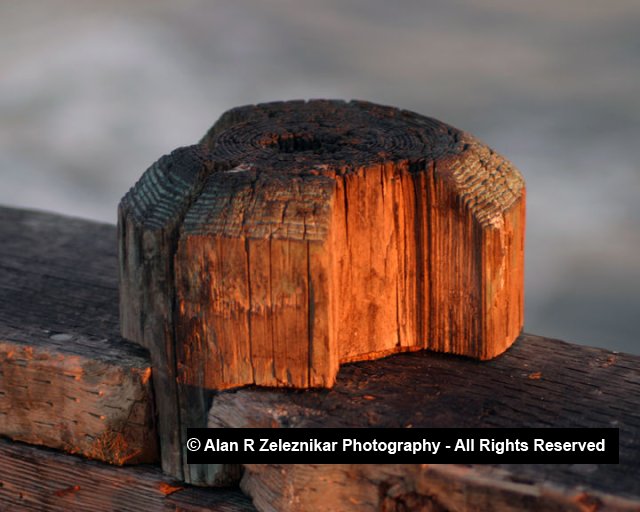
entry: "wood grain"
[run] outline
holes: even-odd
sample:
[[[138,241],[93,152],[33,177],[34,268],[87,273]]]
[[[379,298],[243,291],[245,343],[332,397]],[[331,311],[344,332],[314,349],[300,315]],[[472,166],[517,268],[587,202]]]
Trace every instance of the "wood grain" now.
[[[406,428],[495,427],[615,427],[620,429],[619,465],[523,464],[504,464],[496,467],[505,473],[486,472],[481,466],[441,472],[436,467],[398,466],[391,470],[407,487],[417,486],[419,481],[429,482],[432,474],[443,480],[448,471],[465,478],[448,482],[436,496],[446,504],[445,510],[463,510],[464,496],[452,496],[450,501],[445,492],[482,486],[501,488],[501,481],[527,484],[509,491],[514,499],[504,510],[566,510],[558,505],[542,506],[550,488],[555,488],[566,500],[567,510],[581,510],[577,503],[571,508],[567,503],[584,492],[590,496],[611,495],[627,499],[634,505],[621,510],[639,510],[640,504],[640,414],[640,357],[595,348],[583,347],[532,335],[522,335],[506,353],[492,361],[480,363],[474,360],[430,353],[401,354],[375,361],[354,363],[342,367],[332,390],[304,390],[243,389],[218,393],[209,414],[209,427],[247,427],[280,428],[317,427],[402,427]],[[271,510],[268,500],[279,510],[304,510],[305,501],[328,499],[330,483],[345,496],[370,496],[363,502],[370,506],[372,500],[381,508],[380,496],[375,490],[388,468],[379,467],[378,480],[369,481],[363,475],[370,470],[354,463],[349,469],[337,466],[247,466],[242,485],[253,497],[259,510]],[[299,508],[284,503],[295,494]],[[285,489],[284,496],[275,489]]]
[[[330,510],[336,512],[405,512],[409,511],[442,512],[484,511],[519,512],[527,511],[580,512],[595,511],[636,512],[640,506],[637,499],[623,498],[605,493],[575,488],[560,487],[553,482],[523,476],[513,471],[487,466],[392,464],[374,465],[344,464],[300,465],[247,465],[241,488],[252,497],[256,508],[261,512],[313,511]]]
[[[177,476],[192,470],[174,456],[186,426],[202,426],[208,405],[207,391],[250,385],[303,388],[332,387],[341,363],[424,349],[490,360],[507,349],[521,331],[523,318],[525,192],[523,178],[509,162],[466,133],[429,117],[369,103],[316,100],[264,104],[239,108],[226,113],[197,145],[178,150],[153,165],[124,197],[119,208],[119,230],[122,334],[150,349],[156,384],[164,469]]]
[[[89,232],[85,221],[29,212],[0,208],[0,223],[3,242],[0,246],[0,434],[14,439],[59,449],[115,464],[126,464],[155,461],[158,457],[150,378],[151,369],[146,351],[122,339],[118,334],[115,240],[113,227],[94,223]]]
[[[265,508],[288,497],[292,504],[319,502],[353,510],[377,497],[375,504],[381,510],[459,510],[478,508],[512,510],[639,510],[640,496],[637,475],[640,471],[640,357],[576,345],[525,334],[503,355],[489,362],[421,352],[343,365],[333,389],[305,390],[242,389],[217,393],[209,418],[212,427],[260,426],[281,427],[321,426],[484,427],[620,427],[620,465],[542,465],[381,467],[281,466],[276,468],[248,466],[242,486]],[[95,358],[99,367],[146,359],[146,351],[118,336],[116,229],[112,226],[50,214],[0,208],[0,288],[0,330],[13,344],[22,338],[35,348],[53,343],[60,354]],[[152,466],[114,467],[41,448],[0,439],[0,510],[222,510],[250,510],[248,501],[235,492],[184,487]],[[74,342],[52,339],[50,335],[74,333]],[[345,492],[353,483],[351,501]]]
[[[89,511],[96,512],[138,512],[142,511],[201,512],[209,511],[226,512],[251,512],[255,510],[249,499],[236,489],[204,489],[190,488],[162,474],[158,467],[145,465],[122,467],[115,467],[48,450],[0,439],[0,512],[28,511],[41,512]]]
[[[122,335],[149,349],[152,364],[156,406],[158,413],[158,428],[163,469],[180,479],[188,468],[183,464],[182,427],[180,420],[180,397],[186,400],[176,381],[176,360],[174,340],[174,273],[173,258],[181,218],[200,188],[199,183],[209,167],[199,148],[180,148],[152,165],[145,174],[146,179],[137,183],[118,206],[118,238],[120,285],[120,322]],[[193,400],[192,410],[199,412],[198,401],[202,398],[198,394],[189,397]]]
[[[175,326],[178,378],[183,383],[221,389],[249,384],[302,387],[331,386],[340,362],[367,359],[395,352],[425,348],[489,359],[504,351],[520,332],[522,320],[524,217],[524,182],[514,166],[466,133],[425,116],[362,102],[313,101],[275,103],[239,108],[225,115],[200,144],[163,158],[147,172],[121,202],[121,229],[123,329],[125,336],[145,343],[140,319],[156,318]],[[175,294],[175,310],[155,303],[160,297]],[[168,263],[157,266],[155,258],[166,258]],[[175,264],[175,291],[170,275]],[[171,233],[155,239],[155,232]]]

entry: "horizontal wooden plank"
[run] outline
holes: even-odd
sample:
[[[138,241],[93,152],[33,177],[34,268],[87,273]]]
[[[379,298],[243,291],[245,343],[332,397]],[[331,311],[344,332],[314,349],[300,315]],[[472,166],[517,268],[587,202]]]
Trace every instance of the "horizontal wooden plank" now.
[[[343,366],[334,389],[302,392],[260,389],[245,389],[221,393],[215,399],[209,415],[209,427],[571,427],[614,427],[620,429],[620,465],[502,465],[501,469],[539,485],[555,485],[567,490],[582,488],[595,492],[617,495],[631,499],[640,506],[640,357],[580,346],[525,334],[501,358],[481,363],[468,359],[426,352],[397,355],[378,361],[364,362]],[[268,481],[263,469],[246,472],[243,485],[258,496],[257,489]],[[281,465],[272,471],[285,471]],[[261,484],[249,480],[262,479]]]
[[[381,426],[426,427],[611,426],[620,428],[620,465],[504,465],[497,467],[428,466],[413,471],[411,478],[380,479],[385,506],[408,507],[427,496],[451,496],[438,504],[460,509],[460,500],[491,495],[493,488],[533,510],[550,503],[558,510],[567,510],[557,503],[574,503],[577,510],[630,510],[640,502],[640,489],[636,479],[640,469],[640,357],[573,345],[525,334],[502,358],[482,363],[456,357],[425,353],[397,355],[383,360],[344,365],[332,390],[299,392],[247,389],[218,394],[208,420],[212,426]],[[48,214],[0,208],[0,339],[5,352],[23,351],[23,363],[8,363],[6,356],[0,356],[0,365],[12,365],[12,372],[28,364],[44,364],[37,376],[64,371],[64,361],[74,357],[85,364],[80,381],[66,377],[78,390],[96,390],[95,412],[105,408],[100,396],[101,368],[113,368],[122,375],[134,375],[144,392],[140,403],[149,403],[149,389],[141,385],[149,366],[146,352],[118,336],[117,271],[115,227]],[[179,486],[163,478],[156,467],[116,468],[43,449],[0,441],[0,503],[10,509],[37,510],[129,510],[171,506],[170,510],[205,510],[209,499],[213,510],[233,510],[233,499],[219,499],[205,489],[184,489],[165,498],[156,496],[156,484],[166,493]],[[313,479],[316,488],[336,493],[339,484],[323,488],[318,473],[310,477],[304,467],[278,467],[291,494],[314,486],[299,486],[302,476]],[[268,496],[269,485],[260,483],[258,466],[248,466],[243,485],[256,496]],[[123,507],[94,508],[91,494],[79,492],[96,485]],[[77,413],[60,407],[54,414],[71,421]],[[40,399],[45,382],[31,393],[31,400]],[[6,384],[0,384],[0,403],[6,399]],[[560,497],[555,501],[543,501],[554,491]],[[394,489],[385,483],[405,482]],[[15,412],[27,409],[17,402]],[[146,489],[138,499],[131,494]],[[32,501],[20,501],[20,493]],[[35,356],[28,361],[29,348]],[[356,475],[366,470],[353,468]]]
[[[0,439],[0,511],[66,512],[70,511],[117,512],[164,511],[197,512],[211,511],[224,512],[250,512],[255,510],[249,499],[236,489],[201,489],[186,487],[164,475],[158,467],[148,465],[117,467],[49,450]]]
[[[0,208],[0,363],[0,434],[19,440],[60,449],[116,464],[157,461],[157,442],[154,424],[150,377],[151,371],[147,351],[122,339],[118,333],[115,229],[111,226],[46,214],[5,208]]]
[[[243,490],[253,497],[256,508],[262,512],[274,512],[330,510],[334,512],[405,511],[483,511],[520,512],[524,511],[569,512],[605,511],[612,512],[638,512],[638,501],[583,489],[558,486],[555,482],[547,482],[529,478],[501,468],[479,465],[471,466],[438,464],[434,465],[400,464],[367,465],[363,464],[307,465],[248,465],[242,484]]]

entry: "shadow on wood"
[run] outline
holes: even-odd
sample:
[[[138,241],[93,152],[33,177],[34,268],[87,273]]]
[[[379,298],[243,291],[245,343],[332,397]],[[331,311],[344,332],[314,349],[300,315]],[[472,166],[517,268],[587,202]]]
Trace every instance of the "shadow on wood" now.
[[[332,390],[243,389],[218,393],[209,414],[212,427],[254,426],[289,427],[319,426],[510,427],[616,427],[620,429],[620,465],[570,465],[432,466],[417,468],[381,468],[367,483],[358,477],[369,470],[353,465],[351,484],[380,499],[377,505],[413,507],[435,501],[428,496],[438,496],[437,504],[463,507],[467,498],[483,503],[496,496],[495,505],[516,506],[522,510],[637,510],[640,498],[637,476],[640,466],[640,357],[576,345],[525,334],[505,354],[488,362],[431,353],[399,354],[389,358],[343,365]],[[0,207],[0,338],[1,342],[47,347],[56,362],[82,354],[90,368],[149,368],[146,351],[120,338],[118,322],[116,229],[111,226],[59,216]],[[4,440],[0,444],[0,503],[11,508],[58,511],[75,509],[110,510],[115,502],[120,510],[156,509],[200,511],[213,504],[222,510],[250,510],[248,502],[235,492],[185,488],[160,473],[158,467],[140,466],[119,468]],[[339,492],[319,479],[325,474],[347,485],[345,469],[304,467],[247,467],[242,486],[263,504],[270,486],[286,483],[285,495],[300,500],[314,500],[313,489]],[[14,365],[12,381],[28,382],[32,374],[28,365]],[[87,390],[99,391],[111,373],[95,372]],[[28,400],[12,402],[14,415],[28,415],[32,405]],[[74,341],[67,339],[48,345],[52,333],[70,333]],[[15,391],[0,377],[0,401]],[[141,408],[152,408],[150,393],[139,394]],[[284,497],[270,497],[272,503],[280,503]],[[42,366],[42,377],[50,370]],[[44,406],[46,396],[38,396]],[[102,405],[93,401],[98,412]]]
[[[208,403],[205,391],[251,385],[304,388],[332,387],[341,363],[382,357],[393,353],[426,349],[488,359],[502,353],[515,339],[523,326],[523,280],[525,197],[524,182],[515,167],[468,134],[436,120],[413,113],[369,103],[314,100],[309,102],[281,102],[238,108],[225,113],[199,145],[178,149],[153,165],[123,199],[119,207],[120,303],[123,336],[150,349],[155,382],[163,465],[169,473],[193,483],[216,483],[216,474],[196,474],[177,455],[187,427],[203,427]]]

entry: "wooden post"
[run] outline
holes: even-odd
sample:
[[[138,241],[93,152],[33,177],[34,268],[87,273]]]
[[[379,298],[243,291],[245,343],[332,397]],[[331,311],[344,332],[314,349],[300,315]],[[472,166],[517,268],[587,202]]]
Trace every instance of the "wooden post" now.
[[[309,510],[319,503],[324,509],[371,510],[463,509],[639,511],[640,435],[640,357],[529,335],[522,335],[504,356],[485,362],[422,351],[341,366],[334,388],[292,393],[285,389],[252,387],[217,392],[209,414],[209,427],[366,427],[444,428],[453,427],[614,427],[619,429],[619,464],[566,464],[416,465],[344,465],[245,465],[241,485],[260,510]],[[0,452],[0,509],[57,511],[86,510],[254,510],[238,490],[188,487],[161,473],[156,465],[134,463],[154,461],[156,441],[148,351],[119,337],[116,231],[113,226],[51,214],[0,207],[0,418]],[[45,449],[9,439],[42,444]],[[118,438],[127,444],[103,442]]]
[[[150,349],[158,410],[163,467],[168,473],[192,483],[224,483],[222,468],[187,466],[181,450],[187,427],[205,426],[212,391],[247,385],[307,388],[333,386],[340,363],[377,358],[398,352],[426,349],[488,359],[498,356],[514,342],[523,325],[523,274],[525,194],[523,178],[512,165],[470,135],[438,121],[413,113],[366,102],[315,101],[287,102],[244,107],[226,112],[198,145],[177,150],[154,164],[123,199],[119,207],[120,295],[122,334]]]

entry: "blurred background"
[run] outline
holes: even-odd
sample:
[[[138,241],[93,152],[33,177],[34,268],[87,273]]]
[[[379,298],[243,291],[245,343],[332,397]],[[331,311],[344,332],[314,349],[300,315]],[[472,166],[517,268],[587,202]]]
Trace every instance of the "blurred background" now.
[[[279,99],[310,98],[357,98],[397,106],[435,117],[470,132],[513,161],[527,179],[528,213],[526,288],[526,331],[638,354],[640,350],[640,10],[639,0],[435,0],[324,0],[225,1],[9,0],[0,2],[0,204],[42,209],[114,223],[117,201],[155,159],[179,146],[195,143],[224,110],[239,105]]]

